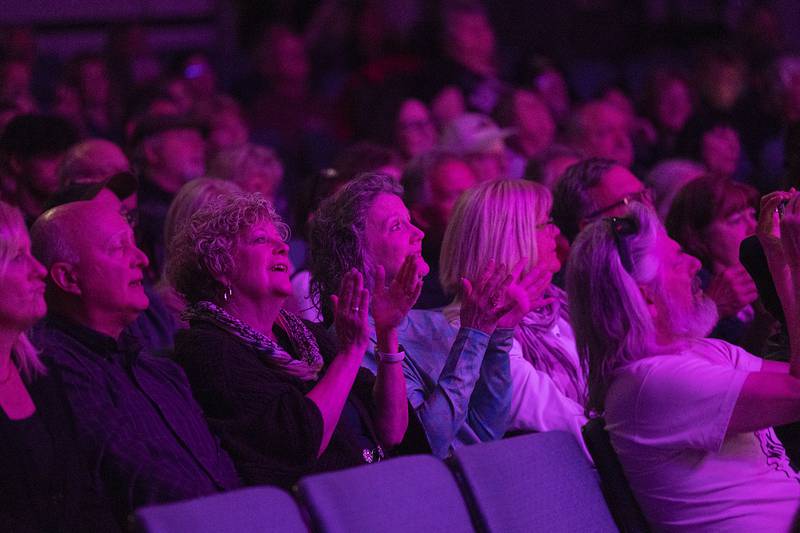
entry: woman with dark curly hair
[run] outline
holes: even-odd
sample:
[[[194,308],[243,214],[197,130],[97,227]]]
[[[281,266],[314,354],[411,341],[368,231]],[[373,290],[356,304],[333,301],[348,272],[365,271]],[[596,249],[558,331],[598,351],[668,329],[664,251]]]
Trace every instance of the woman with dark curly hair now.
[[[303,475],[377,461],[402,441],[409,421],[402,369],[397,365],[384,367],[376,377],[359,368],[369,341],[367,315],[371,297],[359,272],[345,273],[337,293],[331,296],[331,315],[336,327],[338,344],[318,326],[305,322],[281,308],[290,291],[287,229],[270,204],[261,194],[227,193],[201,208],[171,243],[167,269],[168,279],[189,304],[185,316],[191,326],[176,337],[175,353],[211,426],[233,459],[246,484],[275,484],[290,487]]]
[[[408,398],[422,424],[433,454],[445,458],[456,446],[501,438],[505,434],[511,398],[508,352],[511,346],[514,327],[527,312],[527,302],[516,299],[526,292],[506,265],[497,265],[489,258],[476,275],[461,279],[463,299],[460,312],[461,328],[453,328],[440,312],[411,310],[421,291],[422,278],[429,270],[421,255],[423,232],[411,223],[409,213],[401,198],[402,188],[389,176],[379,173],[364,173],[322,203],[316,214],[311,231],[311,289],[327,323],[331,322],[333,309],[328,300],[346,275],[354,269],[363,273],[366,285],[374,294],[370,310],[370,336],[375,346],[363,363],[379,374],[388,366],[401,362],[405,372]]]

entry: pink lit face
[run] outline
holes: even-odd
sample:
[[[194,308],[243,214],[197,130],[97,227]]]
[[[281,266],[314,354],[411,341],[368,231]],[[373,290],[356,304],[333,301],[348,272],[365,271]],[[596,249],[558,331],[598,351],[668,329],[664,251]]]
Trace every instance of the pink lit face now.
[[[672,132],[677,132],[681,131],[691,115],[693,109],[689,90],[685,83],[679,79],[671,79],[663,85],[656,98],[656,118],[662,127]]]
[[[365,237],[367,252],[376,266],[383,266],[388,280],[393,279],[400,269],[407,256],[412,255],[417,257],[420,264],[424,266],[424,275],[429,271],[421,257],[423,232],[412,223],[409,212],[400,197],[387,193],[380,193],[376,198],[367,213]]]
[[[483,151],[467,155],[466,159],[478,178],[480,182],[494,181],[505,178],[507,174],[508,166],[505,153],[505,145],[503,140],[499,139]]]
[[[554,223],[550,222],[550,213],[548,212],[537,221],[536,232],[537,258],[537,265],[551,273],[555,273],[559,271],[562,266],[557,254],[557,238],[560,233],[558,228]]]
[[[208,149],[212,154],[226,148],[240,146],[247,142],[249,135],[248,129],[242,118],[237,112],[230,111],[215,114],[210,117],[210,129],[208,137]]]
[[[426,106],[418,100],[410,99],[404,102],[398,113],[396,125],[396,136],[400,150],[408,157],[412,158],[433,148],[436,142],[436,133],[431,116]]]
[[[79,83],[81,98],[91,105],[105,105],[108,101],[110,94],[110,81],[107,69],[105,63],[100,60],[89,60],[82,63],[79,68],[79,74],[80,78]]]
[[[677,243],[668,237],[665,230],[659,230],[656,253],[661,264],[659,271],[659,288],[654,297],[655,319],[657,329],[671,337],[696,338],[706,336],[717,321],[716,305],[703,292],[697,275],[701,267],[700,261],[694,257],[685,253]]]
[[[630,167],[633,161],[633,146],[630,137],[629,124],[625,114],[609,104],[599,104],[586,111],[583,120],[584,137],[581,141],[581,147],[589,157],[601,157],[613,160],[626,167]]]
[[[723,268],[739,265],[739,249],[742,241],[755,233],[756,225],[756,214],[755,209],[749,207],[735,212],[726,217],[714,220],[706,230],[706,240],[713,263]]]
[[[23,175],[28,177],[27,183],[29,188],[33,191],[39,194],[50,195],[58,191],[61,185],[61,181],[58,174],[58,169],[63,159],[63,153],[59,153],[51,156],[41,156],[35,157],[23,163]]]
[[[619,202],[624,198],[632,194],[641,192],[645,190],[645,186],[628,169],[618,165],[613,167],[604,175],[596,186],[588,189],[589,196],[591,197],[598,209],[603,209]],[[627,205],[621,204],[616,207],[603,212],[602,216],[606,217],[613,216],[623,216],[627,211]]]
[[[3,329],[15,331],[23,331],[29,328],[46,314],[46,306],[44,298],[46,270],[31,254],[30,241],[25,229],[20,227],[15,241],[7,244],[10,248],[6,263],[0,266],[0,325]]]
[[[467,164],[457,159],[453,159],[440,164],[432,173],[430,177],[430,185],[432,196],[430,207],[431,223],[440,225],[443,230],[449,221],[456,202],[462,193],[476,185],[478,181],[477,176]]]
[[[163,173],[178,177],[185,182],[201,176],[205,173],[205,143],[199,132],[193,129],[175,129],[160,133],[155,148],[156,159],[152,165],[157,168]]]
[[[481,13],[458,13],[449,18],[450,26],[447,30],[449,41],[448,46],[457,58],[477,58],[481,61],[488,61],[494,53],[495,37],[494,32],[486,16]]]
[[[119,204],[113,205],[108,199],[108,194],[88,202],[90,206],[82,217],[83,222],[92,227],[92,232],[79,232],[77,244],[79,260],[74,267],[82,299],[87,305],[108,315],[125,316],[127,322],[133,320],[139,313],[147,308],[149,302],[143,287],[143,270],[148,264],[148,260],[144,253],[136,246],[132,229],[120,213]]]
[[[255,224],[246,230],[237,241],[234,257],[234,270],[230,273],[228,282],[231,288],[234,299],[245,299],[249,301],[258,302],[268,299],[285,298],[292,294],[292,289],[289,277],[290,267],[288,256],[288,245],[284,242],[275,226],[271,222],[263,221]]]
[[[710,173],[723,177],[729,177],[734,174],[738,165],[741,149],[739,137],[736,131],[728,127],[715,127],[703,135],[701,142],[701,151],[703,161]]]
[[[548,109],[536,95],[527,91],[517,91],[514,97],[515,125],[519,131],[518,135],[523,139],[527,148],[526,155],[532,157],[552,144],[555,134],[555,124]]]

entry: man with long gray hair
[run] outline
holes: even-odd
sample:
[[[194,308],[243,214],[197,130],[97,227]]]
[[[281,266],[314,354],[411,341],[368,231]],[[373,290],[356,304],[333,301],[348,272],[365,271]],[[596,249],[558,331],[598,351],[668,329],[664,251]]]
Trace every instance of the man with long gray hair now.
[[[577,347],[584,370],[588,371],[588,409],[593,416],[604,416],[610,436],[638,502],[655,530],[755,530],[788,531],[800,506],[800,482],[771,426],[800,420],[800,348],[793,341],[791,364],[763,360],[723,341],[704,338],[716,323],[716,306],[700,289],[697,273],[701,264],[670,239],[651,208],[634,202],[626,215],[601,219],[587,226],[575,241],[568,269],[567,288]],[[800,196],[793,197],[780,224],[779,238],[777,207],[784,192],[765,197],[760,232],[763,242],[771,243],[774,272],[791,272],[792,282],[779,285],[800,287]],[[791,322],[797,335],[800,322],[792,304]],[[794,288],[781,293],[786,300],[797,301]]]

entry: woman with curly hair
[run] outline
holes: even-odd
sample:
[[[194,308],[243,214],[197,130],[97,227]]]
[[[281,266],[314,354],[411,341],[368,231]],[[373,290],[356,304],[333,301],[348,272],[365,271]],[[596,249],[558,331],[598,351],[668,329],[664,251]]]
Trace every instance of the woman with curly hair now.
[[[280,220],[269,202],[258,193],[227,193],[199,209],[172,242],[166,275],[188,304],[185,316],[191,326],[176,338],[175,356],[185,371],[211,427],[233,459],[246,484],[274,484],[290,487],[303,475],[377,461],[402,441],[409,421],[402,369],[397,365],[385,367],[376,377],[359,369],[369,340],[367,317],[370,295],[359,272],[348,272],[331,302],[338,344],[318,326],[307,323],[282,308],[291,291],[287,253],[288,227]]]
[[[447,457],[454,447],[501,438],[506,431],[506,422],[511,398],[508,355],[514,327],[528,309],[512,297],[526,291],[505,265],[486,260],[482,269],[460,280],[464,296],[461,312],[461,328],[452,328],[440,312],[411,310],[421,291],[422,278],[429,270],[421,255],[424,233],[411,223],[409,212],[401,199],[402,189],[389,175],[365,172],[322,203],[315,216],[311,232],[311,289],[327,323],[331,323],[333,307],[327,302],[343,278],[354,269],[362,273],[373,298],[369,312],[371,341],[375,342],[364,363],[379,374],[388,366],[401,362],[405,372],[408,398],[425,431],[432,452],[439,457]]]

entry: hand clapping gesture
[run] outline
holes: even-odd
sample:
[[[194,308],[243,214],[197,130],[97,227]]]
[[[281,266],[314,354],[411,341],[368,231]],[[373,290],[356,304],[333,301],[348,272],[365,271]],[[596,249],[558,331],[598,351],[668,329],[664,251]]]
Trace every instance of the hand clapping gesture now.
[[[513,305],[510,311],[503,316],[497,323],[497,327],[504,328],[514,328],[532,310],[543,306],[552,303],[553,299],[544,297],[545,290],[549,287],[552,277],[552,272],[537,265],[524,269],[529,262],[529,258],[522,258],[511,271],[512,281],[506,292],[507,301]]]
[[[514,280],[514,276],[507,271],[507,267],[503,264],[497,265],[494,260],[489,260],[476,281],[471,281],[466,278],[462,278],[460,321],[462,326],[477,329],[491,335],[497,326],[499,320],[515,306],[515,302],[507,294],[509,288]]]
[[[369,342],[369,330],[368,315],[370,299],[369,291],[363,287],[363,275],[355,269],[352,270],[343,277],[339,294],[331,296],[334,312],[334,324],[342,353],[347,351],[354,355],[364,356]]]
[[[419,261],[417,256],[408,255],[399,271],[390,284],[386,287],[385,270],[381,265],[377,267],[375,278],[374,294],[372,300],[372,316],[375,322],[376,330],[385,330],[397,327],[418,299],[422,288],[422,279],[425,274],[424,264]]]

